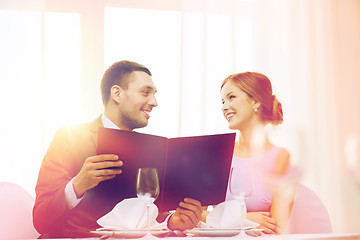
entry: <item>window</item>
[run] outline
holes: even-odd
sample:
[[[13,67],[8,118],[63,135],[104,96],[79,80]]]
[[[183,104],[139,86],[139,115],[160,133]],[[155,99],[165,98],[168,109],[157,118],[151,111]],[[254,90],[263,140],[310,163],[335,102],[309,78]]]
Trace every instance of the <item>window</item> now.
[[[148,67],[152,72],[154,82],[158,89],[157,98],[159,106],[152,111],[148,127],[137,131],[170,137],[209,134],[229,131],[221,112],[221,101],[219,95],[219,88],[222,80],[231,72],[252,68],[252,21],[249,15],[236,14],[228,9],[230,5],[219,1],[207,1],[206,6],[187,4],[187,1],[162,4],[150,4],[146,2],[100,1],[83,5],[83,1],[78,0],[50,1],[20,1],[8,2],[0,6],[0,46],[1,50],[0,63],[2,67],[0,87],[2,110],[7,114],[1,121],[0,145],[7,146],[4,151],[7,162],[0,175],[4,180],[18,182],[34,194],[34,188],[41,161],[56,129],[60,127],[90,121],[102,113],[102,106],[99,87],[102,74],[113,62],[126,59],[138,62]],[[238,9],[248,5],[248,1],[235,2]],[[11,159],[16,152],[16,160]]]
[[[135,9],[111,7],[105,7],[105,66],[109,66],[113,63],[120,60],[129,60],[137,62],[144,65],[149,68],[152,73],[154,82],[158,89],[156,96],[159,104],[152,112],[148,127],[137,130],[144,132],[167,136],[174,136],[178,135],[179,115],[180,79],[181,75],[180,70],[181,50],[180,52],[181,40],[181,13],[178,11],[171,11],[144,9]]]

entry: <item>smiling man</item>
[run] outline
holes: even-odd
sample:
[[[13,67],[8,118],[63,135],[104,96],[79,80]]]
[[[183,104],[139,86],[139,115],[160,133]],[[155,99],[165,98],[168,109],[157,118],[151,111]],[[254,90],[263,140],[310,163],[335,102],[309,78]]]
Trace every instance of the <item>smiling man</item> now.
[[[97,135],[99,127],[111,128],[131,131],[135,129],[147,126],[151,110],[158,105],[155,95],[157,91],[151,77],[151,72],[145,67],[137,63],[128,61],[121,61],[113,64],[104,74],[101,84],[101,91],[103,103],[105,107],[104,113],[93,122],[68,128],[62,128],[57,131],[42,162],[36,187],[36,199],[33,211],[34,225],[43,238],[76,237],[86,237],[91,236],[90,231],[99,227],[96,220],[110,211],[113,207],[100,200],[102,196],[96,196],[94,189],[100,182],[113,178],[122,172],[123,161],[113,154],[96,155]],[[184,230],[193,228],[200,221],[202,209],[200,202],[186,198],[179,205],[175,213],[167,219],[169,228],[173,230]]]

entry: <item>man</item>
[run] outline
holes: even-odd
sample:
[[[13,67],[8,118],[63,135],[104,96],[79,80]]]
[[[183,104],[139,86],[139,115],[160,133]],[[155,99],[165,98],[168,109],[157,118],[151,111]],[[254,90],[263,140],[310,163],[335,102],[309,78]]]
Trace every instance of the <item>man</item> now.
[[[56,133],[43,160],[40,170],[36,187],[36,199],[33,211],[34,226],[44,238],[63,237],[88,237],[91,229],[99,227],[96,220],[111,210],[114,206],[109,206],[99,194],[95,194],[94,188],[101,182],[113,178],[122,172],[121,167],[125,163],[115,155],[111,154],[96,155],[97,133],[99,127],[113,128],[132,131],[134,129],[147,126],[151,110],[158,105],[155,96],[156,88],[152,80],[150,71],[145,67],[134,62],[126,61],[120,61],[112,65],[104,74],[101,84],[102,101],[105,107],[104,114],[91,123],[68,128],[59,129]],[[170,229],[184,230],[193,228],[200,221],[202,210],[200,202],[187,198],[181,202],[173,215],[169,216],[167,224]]]

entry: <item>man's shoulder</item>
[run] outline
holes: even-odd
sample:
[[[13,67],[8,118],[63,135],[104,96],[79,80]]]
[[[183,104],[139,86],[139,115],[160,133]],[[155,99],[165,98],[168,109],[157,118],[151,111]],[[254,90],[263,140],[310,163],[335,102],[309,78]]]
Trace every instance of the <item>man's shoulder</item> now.
[[[93,121],[79,124],[71,126],[70,128],[76,131],[82,131],[87,130],[85,131],[92,130],[96,130],[100,127],[102,127],[102,123],[100,118],[100,122],[98,118]]]
[[[95,121],[84,123],[78,124],[70,126],[67,126],[61,127],[57,130],[55,135],[79,136],[83,135],[87,135],[92,132],[97,132],[99,127],[102,127],[101,117],[94,120]]]

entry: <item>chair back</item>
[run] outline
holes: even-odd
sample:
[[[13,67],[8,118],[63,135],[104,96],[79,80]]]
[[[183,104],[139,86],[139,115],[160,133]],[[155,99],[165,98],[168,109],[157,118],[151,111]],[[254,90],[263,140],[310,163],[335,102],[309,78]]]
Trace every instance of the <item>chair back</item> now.
[[[296,234],[324,233],[332,233],[332,227],[330,219],[326,209],[322,202],[315,192],[300,183],[297,187],[294,202],[290,216],[288,222],[287,233]]]
[[[34,198],[24,189],[18,185],[14,183],[6,182],[0,182],[0,239],[14,240],[17,239],[35,239],[39,237],[39,233],[35,229],[33,225],[32,216],[32,211],[34,204]]]

